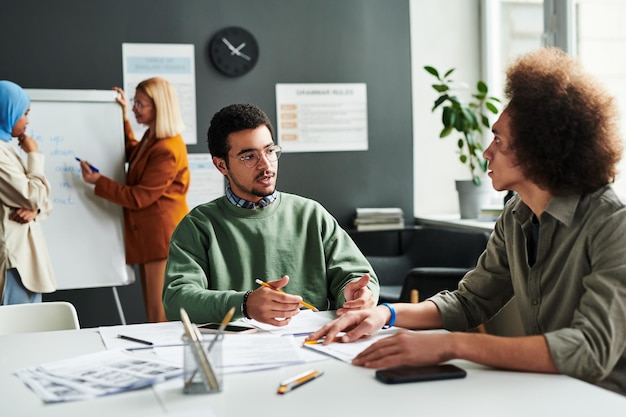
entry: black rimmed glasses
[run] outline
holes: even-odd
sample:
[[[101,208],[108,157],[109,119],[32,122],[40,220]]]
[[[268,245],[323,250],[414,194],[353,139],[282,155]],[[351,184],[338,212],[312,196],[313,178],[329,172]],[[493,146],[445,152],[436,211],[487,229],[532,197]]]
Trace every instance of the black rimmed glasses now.
[[[258,165],[262,153],[265,158],[266,159],[271,162],[276,162],[280,157],[282,152],[282,148],[278,145],[274,145],[267,148],[260,152],[255,150],[247,151],[240,155],[232,158],[241,160],[245,166],[249,168],[253,168]]]

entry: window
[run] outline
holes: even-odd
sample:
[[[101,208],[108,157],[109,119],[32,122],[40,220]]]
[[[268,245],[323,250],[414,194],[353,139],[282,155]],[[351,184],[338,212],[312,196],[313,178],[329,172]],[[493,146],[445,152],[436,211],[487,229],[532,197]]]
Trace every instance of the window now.
[[[484,77],[494,94],[502,97],[505,70],[509,62],[517,56],[527,51],[546,45],[557,46],[574,56],[578,56],[586,69],[600,80],[616,98],[622,114],[622,132],[626,123],[626,55],[620,52],[626,50],[626,2],[618,0],[482,0],[483,38],[483,67]],[[618,167],[621,173],[616,180],[615,189],[621,196],[626,197],[626,157]]]
[[[575,39],[568,39],[573,45],[585,68],[597,77],[615,97],[622,115],[621,125],[623,136],[626,123],[626,57],[623,52],[626,48],[626,2],[619,0],[575,0],[574,12],[567,16],[573,29],[569,36]],[[621,197],[626,197],[626,160],[623,159],[619,167],[620,174],[615,182],[615,190]]]

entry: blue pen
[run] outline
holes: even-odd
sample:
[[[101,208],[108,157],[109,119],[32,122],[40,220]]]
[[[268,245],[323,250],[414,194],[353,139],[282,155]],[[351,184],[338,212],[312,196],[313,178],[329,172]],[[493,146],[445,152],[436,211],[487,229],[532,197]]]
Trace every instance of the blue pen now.
[[[95,173],[99,173],[99,169],[98,169],[92,165],[88,163],[87,163],[90,169]],[[81,162],[81,159],[77,157],[75,157],[76,160],[80,162]]]

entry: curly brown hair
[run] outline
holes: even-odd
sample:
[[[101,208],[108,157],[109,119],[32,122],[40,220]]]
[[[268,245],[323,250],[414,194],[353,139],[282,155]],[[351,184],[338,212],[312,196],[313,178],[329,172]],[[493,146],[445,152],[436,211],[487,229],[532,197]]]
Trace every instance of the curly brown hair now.
[[[554,194],[573,192],[588,193],[614,181],[617,174],[617,164],[622,154],[622,144],[618,123],[618,110],[614,99],[597,81],[584,71],[580,62],[558,48],[543,48],[523,55],[508,67],[505,93],[508,100],[507,111],[511,117],[509,126],[513,139],[511,147],[517,162],[528,179]]]

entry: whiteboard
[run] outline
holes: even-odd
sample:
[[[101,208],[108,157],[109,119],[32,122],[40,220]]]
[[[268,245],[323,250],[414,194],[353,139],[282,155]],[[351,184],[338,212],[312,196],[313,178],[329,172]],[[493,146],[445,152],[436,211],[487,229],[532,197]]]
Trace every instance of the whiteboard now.
[[[75,157],[87,160],[103,174],[123,184],[125,157],[122,110],[115,100],[116,92],[105,90],[61,90],[25,89],[31,98],[30,122],[26,133],[37,140],[40,152],[45,155],[45,174],[51,187],[53,209],[49,216],[41,222],[59,289],[91,288],[132,284],[135,279],[133,269],[125,263],[123,216],[122,207],[95,196],[93,186],[84,182],[80,173],[80,167]]]

